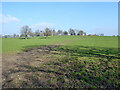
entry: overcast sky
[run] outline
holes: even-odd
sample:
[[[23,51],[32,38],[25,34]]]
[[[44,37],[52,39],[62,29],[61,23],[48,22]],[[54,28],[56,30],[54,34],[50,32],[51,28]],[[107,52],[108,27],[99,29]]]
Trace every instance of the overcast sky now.
[[[3,2],[2,5],[2,13],[0,13],[0,17],[4,18],[3,19],[0,23],[2,23],[3,26],[2,33],[4,35],[10,34],[11,35],[15,33],[18,34],[20,34],[20,30],[22,26],[27,25],[29,25],[32,29],[34,31],[37,29],[43,30],[45,27],[49,27],[54,29],[57,31],[58,29],[65,30],[69,31],[69,28],[77,29],[85,31],[88,34],[98,34],[103,33],[106,35],[117,35],[118,33],[118,3],[116,2],[73,2],[55,2],[57,3],[51,2],[15,2]]]

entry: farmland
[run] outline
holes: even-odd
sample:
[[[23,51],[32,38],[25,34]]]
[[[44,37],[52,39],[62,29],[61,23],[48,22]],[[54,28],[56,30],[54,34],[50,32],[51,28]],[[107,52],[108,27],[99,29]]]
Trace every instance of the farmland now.
[[[55,87],[72,88],[74,87],[79,88],[111,88],[116,87],[116,88],[120,87],[120,81],[118,77],[119,72],[118,69],[118,37],[108,36],[50,36],[46,37],[44,36],[40,36],[42,37],[37,37],[25,39],[19,38],[3,38],[2,41],[3,64],[3,87],[10,87],[41,88],[51,88]],[[8,69],[7,65],[11,65]]]

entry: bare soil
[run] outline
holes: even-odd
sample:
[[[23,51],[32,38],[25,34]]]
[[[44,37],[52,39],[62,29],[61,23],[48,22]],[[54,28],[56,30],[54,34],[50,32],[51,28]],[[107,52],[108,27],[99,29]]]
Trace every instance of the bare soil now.
[[[55,60],[55,58],[52,58],[52,53],[56,53],[55,52],[54,50],[50,50],[58,46],[45,46],[45,47],[30,49],[31,50],[27,50],[23,52],[11,55],[12,54],[3,54],[2,59],[2,87],[5,88],[10,88],[14,87],[12,88],[27,87],[33,87],[37,86],[42,87],[46,87],[46,81],[49,81],[47,80],[51,78],[47,78],[54,74],[52,74],[45,71],[39,70],[41,65],[44,63],[48,62],[52,60]],[[36,79],[34,75],[38,75],[36,77]],[[47,68],[46,69],[47,71]],[[38,80],[39,79],[41,80]]]

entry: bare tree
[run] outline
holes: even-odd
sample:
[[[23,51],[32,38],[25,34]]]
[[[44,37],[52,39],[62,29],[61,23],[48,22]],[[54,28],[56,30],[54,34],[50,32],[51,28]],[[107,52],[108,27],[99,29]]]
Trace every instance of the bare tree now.
[[[27,26],[23,26],[21,32],[21,34],[23,34],[25,38],[26,39],[27,39],[29,34],[30,34],[31,30],[32,29],[28,27],[30,26],[25,25]]]
[[[78,35],[83,36],[84,33],[81,29],[78,33]]]
[[[55,30],[52,31],[53,36],[57,35],[56,34]]]
[[[32,31],[29,33],[30,37],[34,37],[34,33]]]
[[[52,31],[48,28],[46,28],[45,31],[45,36],[51,36],[52,35]]]
[[[13,34],[14,39],[17,35],[15,34]]]
[[[76,35],[75,30],[70,28],[69,30],[69,34],[72,35]]]
[[[46,32],[43,32],[43,35],[46,36]]]
[[[63,32],[64,35],[68,35],[68,32],[66,31]]]
[[[62,30],[59,30],[57,31],[58,35],[62,35]]]

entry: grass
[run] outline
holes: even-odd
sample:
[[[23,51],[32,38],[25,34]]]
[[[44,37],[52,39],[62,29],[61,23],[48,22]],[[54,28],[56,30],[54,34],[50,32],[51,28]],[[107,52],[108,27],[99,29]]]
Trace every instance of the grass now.
[[[119,66],[118,59],[119,59],[118,52],[118,37],[106,36],[89,36],[85,37],[79,36],[53,36],[46,38],[47,37],[43,37],[31,38],[26,40],[17,38],[15,40],[14,38],[2,39],[2,45],[3,53],[20,52],[18,51],[26,50],[29,48],[37,46],[38,47],[46,45],[53,45],[57,43],[59,47],[55,47],[50,49],[52,57],[50,58],[56,58],[55,60],[50,62],[44,63],[39,67],[33,67],[29,69],[30,71],[34,70],[33,77],[30,77],[30,78],[39,82],[40,79],[36,79],[39,78],[43,78],[39,76],[39,71],[44,71],[45,74],[44,74],[46,81],[43,86],[48,87],[63,87],[74,88],[72,87],[81,88],[116,88],[120,87],[120,80],[118,76],[120,73],[118,66]],[[38,84],[37,83],[34,85],[30,87],[40,87],[38,86],[34,86]],[[24,81],[24,83],[28,82],[30,81]],[[46,72],[48,74],[48,78],[46,74]]]
[[[21,51],[25,48],[23,47],[38,45],[47,45],[59,42],[71,39],[72,38],[68,38],[63,36],[59,37],[61,36],[57,36],[51,37],[50,36],[46,38],[44,37],[40,37],[30,38],[26,40],[25,39],[13,38],[6,38],[8,39],[4,38],[2,40],[2,52],[4,53],[8,53]]]
[[[86,46],[104,47],[113,48],[118,48],[118,37],[102,36],[91,36],[84,38],[86,37],[78,36],[51,36],[47,37],[47,38],[43,36],[44,37],[38,37],[30,38],[26,40],[25,39],[13,38],[6,38],[8,39],[4,38],[2,40],[2,52],[5,53],[17,52],[22,51],[25,47],[29,46],[42,45],[51,45],[57,43],[61,44],[62,45],[70,45],[68,46],[72,45],[71,46],[77,45]],[[65,41],[70,41],[72,42],[65,43]],[[74,40],[76,41],[73,41]],[[59,43],[60,42],[62,43]]]
[[[118,78],[118,73],[120,73],[118,70],[118,57],[117,52],[114,48],[112,49],[106,48],[88,47],[84,46],[80,46],[76,45],[78,46],[62,46],[53,50],[57,51],[61,51],[61,54],[56,53],[54,56],[57,57],[56,61],[48,62],[48,64],[46,64],[42,70],[49,67],[49,69],[48,70],[55,74],[57,74],[55,78],[54,76],[53,82],[55,82],[62,85],[60,86],[63,87],[69,87],[74,88],[72,87],[83,88],[118,88],[120,83],[120,81]],[[67,86],[65,85],[66,83],[67,85]],[[57,82],[56,80],[57,77]],[[67,78],[67,82],[66,80]]]
[[[101,47],[114,48],[118,48],[118,37],[106,36],[90,36],[86,38],[83,37],[79,37],[82,38],[74,42],[66,44],[68,45],[72,45],[70,46],[75,45],[87,46],[91,46],[95,47],[93,46],[97,47]]]

